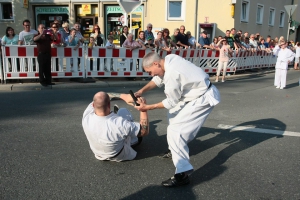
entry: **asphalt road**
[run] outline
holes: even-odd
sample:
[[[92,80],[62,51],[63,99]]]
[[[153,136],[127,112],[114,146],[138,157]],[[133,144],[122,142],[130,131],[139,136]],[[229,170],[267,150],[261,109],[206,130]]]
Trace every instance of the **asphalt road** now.
[[[300,132],[299,113],[300,88],[298,82],[300,75],[298,71],[290,70],[288,74],[287,89],[282,90],[276,89],[273,85],[274,73],[233,79],[225,82],[215,84],[221,93],[222,102],[215,107],[195,139],[190,144],[190,158],[195,170],[191,177],[191,185],[175,188],[165,188],[160,185],[162,181],[172,176],[175,170],[171,160],[157,157],[167,149],[166,132],[167,125],[166,110],[155,110],[149,112],[151,132],[137,149],[138,153],[136,160],[120,163],[96,160],[91,151],[81,125],[81,119],[83,111],[92,100],[93,94],[100,90],[108,92],[126,92],[130,89],[136,91],[139,87],[113,87],[105,88],[22,91],[0,91],[0,98],[1,109],[0,114],[0,199],[185,199],[300,199],[300,136],[284,136],[245,131],[232,131],[220,128],[221,124],[225,125],[246,126],[279,131]],[[156,89],[144,95],[150,103],[156,103],[164,98],[163,89]],[[126,106],[122,101],[112,101],[121,107]],[[138,119],[138,112],[129,107],[136,119]]]

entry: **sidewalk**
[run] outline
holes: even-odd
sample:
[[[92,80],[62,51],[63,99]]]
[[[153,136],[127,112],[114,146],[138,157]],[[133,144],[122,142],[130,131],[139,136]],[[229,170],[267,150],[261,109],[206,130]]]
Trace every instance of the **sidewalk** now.
[[[12,91],[35,90],[39,90],[62,89],[75,89],[94,88],[117,87],[140,86],[140,87],[146,85],[150,80],[145,80],[141,78],[137,78],[135,81],[126,79],[128,78],[118,77],[111,77],[107,78],[99,78],[87,79],[95,82],[89,82],[85,83],[75,79],[59,79],[58,81],[54,81],[55,85],[46,87],[41,86],[38,82],[33,82],[33,80],[22,79],[18,80],[10,80],[5,84],[0,84],[0,91]],[[234,75],[226,76],[226,80],[232,80],[245,77],[249,77],[259,75],[270,73],[274,73],[274,68],[266,69],[257,69],[250,71],[245,71],[244,73],[238,72]],[[210,81],[214,82],[216,76],[210,76]]]

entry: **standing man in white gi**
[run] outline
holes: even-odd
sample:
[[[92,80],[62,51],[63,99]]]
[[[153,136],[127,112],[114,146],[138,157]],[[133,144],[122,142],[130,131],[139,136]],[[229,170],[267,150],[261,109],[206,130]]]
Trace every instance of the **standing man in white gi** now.
[[[277,56],[278,56],[275,68],[276,68],[275,75],[274,84],[276,87],[277,88],[284,89],[286,86],[286,80],[288,65],[291,61],[292,62],[296,54],[289,49],[285,47],[287,47],[287,42],[284,40],[280,40],[278,45],[273,49],[273,54]]]
[[[165,108],[169,110],[168,114],[169,124],[167,130],[167,139],[173,162],[176,168],[175,175],[167,180],[162,182],[162,186],[171,187],[189,184],[189,176],[193,171],[193,167],[189,161],[189,152],[188,143],[195,138],[199,130],[212,110],[214,106],[220,102],[220,97],[219,92],[216,87],[211,84],[209,80],[209,76],[199,67],[177,55],[171,54],[162,59],[156,52],[149,52],[143,59],[143,66],[144,70],[154,77],[148,84],[134,94],[139,97],[148,90],[165,85],[165,89],[166,99],[159,103],[148,105],[145,103],[141,103],[140,106],[135,106],[135,108],[141,111],[153,110],[154,109]]]
[[[129,110],[122,108],[114,107],[114,112],[111,112],[110,107],[110,98],[108,94],[104,92],[99,92],[94,95],[93,102],[89,104],[84,112],[82,120],[82,125],[92,151],[97,159],[102,160],[107,160],[121,162],[119,161],[131,160],[135,158],[137,153],[133,148],[141,142],[143,136],[149,135],[149,124],[147,112],[141,111],[140,114],[140,123],[136,122],[133,122],[133,118]],[[144,98],[139,98],[139,103],[145,103]],[[125,95],[121,94],[120,98]]]

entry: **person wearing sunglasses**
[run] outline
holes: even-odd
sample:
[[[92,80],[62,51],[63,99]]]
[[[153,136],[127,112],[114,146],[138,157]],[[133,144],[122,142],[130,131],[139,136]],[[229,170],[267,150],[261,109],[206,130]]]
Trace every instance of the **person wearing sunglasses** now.
[[[38,34],[38,32],[36,30],[32,29],[31,30],[30,21],[27,19],[26,18],[23,22],[23,24],[24,30],[19,33],[19,39],[18,44],[21,45],[33,45],[34,43],[33,39],[34,35]]]
[[[55,41],[54,39],[53,42],[51,44],[52,47],[55,47],[62,46],[63,42],[61,33],[59,31],[59,27],[57,23],[51,23],[51,29],[53,32],[53,33],[56,37]]]

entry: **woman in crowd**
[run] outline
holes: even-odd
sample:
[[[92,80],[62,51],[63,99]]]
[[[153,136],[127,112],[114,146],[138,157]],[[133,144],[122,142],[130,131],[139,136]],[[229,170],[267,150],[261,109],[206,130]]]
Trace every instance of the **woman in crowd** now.
[[[146,48],[145,45],[146,42],[145,35],[144,31],[140,31],[139,34],[137,41],[142,47],[142,48]]]
[[[220,46],[222,43],[222,46],[220,50],[219,60],[217,72],[215,83],[216,81],[217,83],[220,75],[220,73],[223,68],[222,78],[222,82],[225,82],[226,69],[230,58],[232,54],[232,50],[228,44],[226,39],[223,39],[218,42],[218,46]]]
[[[90,35],[90,37],[93,37],[95,41],[96,46],[103,46],[105,41],[104,35],[102,34],[101,33],[100,28],[96,23],[93,27],[92,32]]]
[[[219,49],[218,41],[219,43],[219,41],[217,37],[214,37],[213,42],[209,45],[213,48],[211,49]]]
[[[128,31],[128,27],[127,26],[123,26],[122,30],[122,34],[120,36],[120,47],[122,47],[124,42],[127,38],[129,32]]]
[[[18,45],[18,42],[19,36],[15,34],[14,29],[11,27],[7,27],[6,30],[5,37],[4,35],[1,41],[2,45]]]
[[[16,34],[15,33],[13,28],[11,27],[7,27],[6,30],[5,34],[1,40],[1,44],[4,45],[18,45],[19,36]],[[17,70],[20,71],[19,59],[17,57],[16,61],[17,59]],[[8,60],[10,64],[10,68],[9,71],[12,71],[12,67],[11,64],[12,66],[11,58],[8,59]]]
[[[261,50],[266,50],[265,41],[265,39],[261,36],[260,35],[259,42],[259,46]]]
[[[163,39],[163,33],[162,31],[158,31],[157,36],[157,37],[154,42],[155,45],[157,49],[166,50],[170,50],[166,45],[165,41]]]
[[[165,42],[167,48],[168,46],[170,50],[171,46],[172,48],[176,47],[176,43],[174,43],[169,35],[170,34],[169,29],[165,28],[162,32],[163,32],[163,39]]]
[[[51,23],[51,29],[53,30],[53,34],[57,35],[56,36],[56,40],[53,40],[51,46],[53,47],[57,46],[61,46],[61,44],[65,41],[61,40],[63,39],[61,33],[59,33],[58,28],[58,24],[56,23]]]

